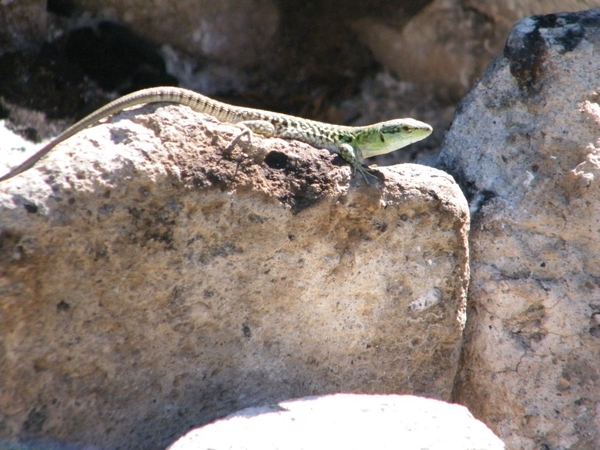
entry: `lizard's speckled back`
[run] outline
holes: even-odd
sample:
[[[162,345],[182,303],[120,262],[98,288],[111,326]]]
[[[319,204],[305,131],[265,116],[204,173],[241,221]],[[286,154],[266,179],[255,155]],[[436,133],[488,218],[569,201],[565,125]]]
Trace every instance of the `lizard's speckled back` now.
[[[130,107],[150,103],[170,102],[187,106],[198,112],[208,114],[223,122],[235,124],[244,124],[253,131],[270,136],[297,140],[341,154],[344,159],[364,174],[365,169],[359,163],[360,158],[390,152],[428,136],[431,132],[431,126],[413,119],[400,119],[367,126],[355,127],[334,125],[284,114],[226,104],[189,90],[176,87],[157,87],[137,91],[112,101],[68,128],[25,161],[0,178],[0,182],[11,178],[27,170],[56,146],[67,139],[104,118]],[[271,125],[267,127],[251,126],[261,123]],[[260,129],[270,129],[267,134]]]

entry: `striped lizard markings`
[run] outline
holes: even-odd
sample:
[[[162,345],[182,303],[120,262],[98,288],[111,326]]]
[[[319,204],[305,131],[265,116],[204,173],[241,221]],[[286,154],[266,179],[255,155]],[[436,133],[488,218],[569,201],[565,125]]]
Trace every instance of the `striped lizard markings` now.
[[[209,114],[222,122],[240,125],[245,128],[241,135],[251,132],[267,137],[276,137],[301,141],[318,148],[323,148],[340,155],[355,171],[360,173],[367,183],[376,178],[371,169],[362,165],[360,159],[388,153],[425,138],[433,132],[430,125],[410,118],[396,119],[365,126],[344,126],[325,123],[284,114],[226,104],[189,90],[175,87],[156,87],[133,92],[117,99],[100,108],[69,127],[18,166],[14,167],[6,174],[0,177],[0,182],[14,177],[33,167],[37,162],[59,144],[81,131],[103,119],[130,107],[151,103],[173,103],[187,106],[197,112]]]

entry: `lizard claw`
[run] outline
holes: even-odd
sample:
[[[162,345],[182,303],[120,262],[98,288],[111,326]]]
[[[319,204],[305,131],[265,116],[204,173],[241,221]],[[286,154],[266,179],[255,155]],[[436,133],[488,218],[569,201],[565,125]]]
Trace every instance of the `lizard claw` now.
[[[375,173],[375,171],[365,166],[360,163],[355,164],[357,165],[353,165],[353,172],[358,172],[363,178],[367,185],[374,185],[378,183],[380,179]]]

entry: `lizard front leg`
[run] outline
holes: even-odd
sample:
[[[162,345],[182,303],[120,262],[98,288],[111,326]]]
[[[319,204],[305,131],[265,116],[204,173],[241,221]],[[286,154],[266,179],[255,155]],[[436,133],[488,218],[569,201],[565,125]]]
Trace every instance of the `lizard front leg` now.
[[[355,149],[348,143],[342,143],[337,146],[340,156],[347,162],[351,165],[353,173],[358,172],[363,178],[367,184],[373,184],[379,181],[379,179],[372,171],[372,170],[362,164],[357,157]]]

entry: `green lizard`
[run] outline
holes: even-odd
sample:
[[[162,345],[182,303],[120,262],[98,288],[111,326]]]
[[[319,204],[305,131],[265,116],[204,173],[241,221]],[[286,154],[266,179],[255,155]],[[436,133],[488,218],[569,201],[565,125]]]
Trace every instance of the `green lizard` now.
[[[223,122],[242,125],[246,130],[242,133],[254,132],[263,136],[298,140],[338,154],[369,182],[370,170],[359,162],[363,158],[388,153],[422,139],[431,134],[432,130],[431,125],[409,118],[392,120],[371,125],[354,127],[334,125],[263,110],[234,106],[217,101],[192,91],[175,87],[157,87],[137,91],[116,99],[72,125],[22,163],[0,178],[0,182],[11,178],[31,168],[39,160],[60,143],[104,118],[133,106],[150,103],[169,102],[187,106],[198,112],[208,114]]]

